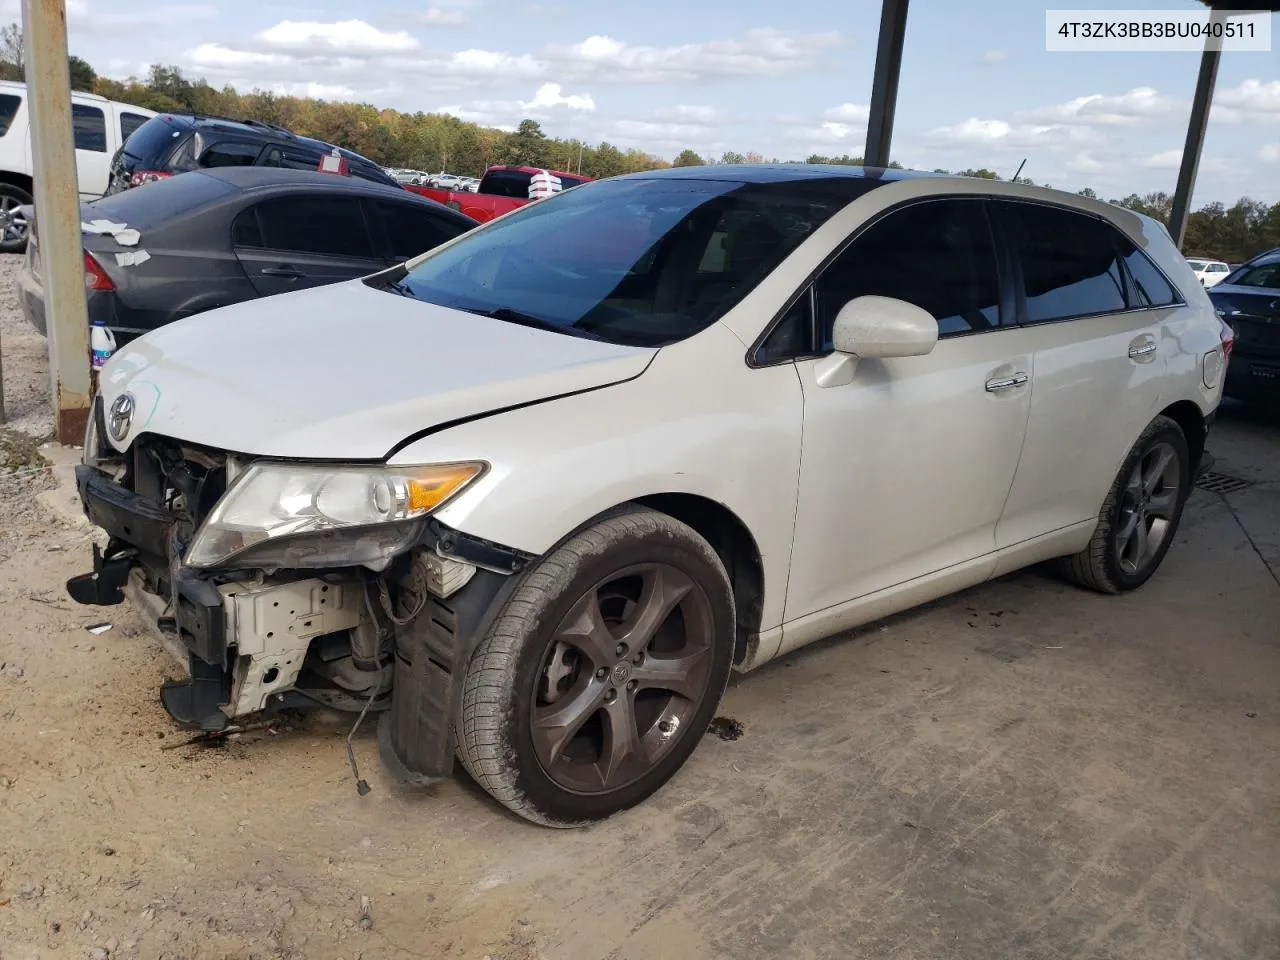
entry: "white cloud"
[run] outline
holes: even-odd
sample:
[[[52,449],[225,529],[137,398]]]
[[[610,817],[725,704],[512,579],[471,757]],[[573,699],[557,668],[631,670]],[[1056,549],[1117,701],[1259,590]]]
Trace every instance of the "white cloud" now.
[[[595,105],[593,98],[589,94],[575,95],[566,95],[562,94],[560,85],[555,83],[546,83],[538,88],[532,100],[522,103],[521,106],[528,111],[538,111],[561,107],[577,111],[594,111]]]
[[[1170,149],[1147,156],[1139,161],[1142,166],[1155,169],[1178,169],[1183,153],[1181,149]]]
[[[1098,172],[1104,169],[1105,165],[1086,152],[1080,152],[1065,162],[1065,169],[1071,172],[1089,174]]]
[[[361,20],[350,20],[331,23],[285,20],[259,33],[256,38],[262,46],[276,50],[297,52],[312,55],[325,52],[355,55],[373,55],[411,52],[419,47],[418,41],[405,31],[383,31]]]
[[[439,26],[446,27],[461,26],[467,22],[467,17],[463,11],[456,9],[446,9],[436,6],[410,16],[412,20],[431,26]]]
[[[1030,123],[1116,126],[1131,125],[1145,121],[1165,119],[1186,109],[1186,105],[1175,98],[1162,94],[1150,87],[1138,87],[1123,94],[1111,96],[1096,94],[1080,97],[1063,104],[1024,111],[1016,115],[1019,120]]]
[[[577,44],[548,47],[542,55],[568,77],[575,79],[590,78],[615,82],[698,82],[716,78],[769,76],[812,67],[821,52],[840,43],[837,33],[791,34],[769,28],[748,31],[741,39],[717,40],[666,47],[632,45],[606,35],[594,35]]]
[[[1253,120],[1280,121],[1280,80],[1268,82],[1248,78],[1235,88],[1220,90],[1216,93],[1211,114],[1212,118],[1231,122],[1243,122]]]
[[[1001,50],[989,50],[982,55],[981,62],[985,65],[992,65],[1006,61],[1008,58],[1008,54]]]
[[[824,111],[823,116],[825,120],[843,123],[856,123],[865,126],[869,117],[869,106],[851,103],[845,103],[835,107],[830,108]]]
[[[1280,162],[1280,144],[1269,144],[1264,146],[1259,150],[1258,157],[1259,159],[1266,162]]]
[[[186,55],[186,60],[200,69],[217,71],[228,70],[241,70],[258,67],[286,67],[293,63],[292,59],[286,55],[234,49],[217,43],[205,43],[197,47]]]
[[[719,122],[719,114],[717,110],[710,106],[678,104],[672,107],[660,108],[654,111],[654,116],[657,120],[675,123],[709,126]]]

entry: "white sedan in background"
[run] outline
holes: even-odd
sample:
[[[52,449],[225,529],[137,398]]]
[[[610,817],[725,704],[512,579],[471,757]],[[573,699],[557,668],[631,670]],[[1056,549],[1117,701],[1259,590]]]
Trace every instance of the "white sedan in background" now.
[[[1222,261],[1200,259],[1188,259],[1188,264],[1204,288],[1210,288],[1221,282],[1230,272],[1230,266]]]

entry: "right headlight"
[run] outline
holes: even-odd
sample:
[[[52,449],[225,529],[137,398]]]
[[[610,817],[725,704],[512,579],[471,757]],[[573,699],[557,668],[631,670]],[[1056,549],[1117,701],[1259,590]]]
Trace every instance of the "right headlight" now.
[[[235,480],[204,521],[190,545],[185,560],[189,566],[206,567],[229,565],[275,567],[319,567],[363,564],[378,567],[411,546],[421,532],[422,520],[482,474],[486,465],[478,462],[402,467],[270,462],[254,464]]]

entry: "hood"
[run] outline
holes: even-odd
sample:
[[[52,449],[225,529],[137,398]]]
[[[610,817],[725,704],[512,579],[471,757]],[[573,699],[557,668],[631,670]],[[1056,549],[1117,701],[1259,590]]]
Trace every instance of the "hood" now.
[[[442,424],[540,400],[628,380],[642,373],[657,350],[617,345],[524,327],[398,296],[355,281],[261,299],[203,313],[160,328],[120,349],[102,371],[100,388],[106,410],[122,392],[133,395],[133,422],[122,440],[108,439],[121,451],[140,433],[153,433],[238,453],[290,458],[381,459],[406,438]]]

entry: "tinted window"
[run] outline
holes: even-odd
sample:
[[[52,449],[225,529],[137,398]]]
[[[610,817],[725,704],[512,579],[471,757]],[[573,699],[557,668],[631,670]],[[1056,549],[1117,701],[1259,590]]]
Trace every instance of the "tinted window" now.
[[[1178,294],[1146,255],[1135,247],[1126,237],[1117,233],[1116,238],[1117,243],[1124,256],[1125,265],[1134,286],[1137,302],[1132,306],[1164,306],[1181,302]]]
[[[1251,286],[1272,289],[1280,288],[1280,261],[1247,268],[1237,277],[1233,281],[1234,285]]]
[[[255,247],[260,248],[264,246],[262,232],[259,223],[256,207],[251,207],[238,215],[233,223],[232,230],[232,246],[237,247]]]
[[[915,204],[891,214],[865,231],[825,269],[816,286],[823,350],[831,350],[831,332],[836,314],[848,301],[868,294],[900,299],[922,307],[938,320],[940,337],[985,330],[999,325],[999,284],[992,238],[980,200],[942,200]]]
[[[709,325],[734,306],[810,234],[855,197],[874,188],[878,181],[848,178],[781,183],[739,183],[728,181],[648,178],[596,182],[562,193],[549,202],[527,205],[427,258],[398,283],[396,290],[429,302],[479,313],[513,310],[571,334],[599,337],[613,342],[652,346],[683,340]]]
[[[127,141],[130,136],[139,128],[146,123],[149,118],[139,114],[122,112],[119,119],[121,130],[121,142]]]
[[[72,113],[75,149],[106,153],[107,149],[106,126],[103,112],[100,108],[73,103]]]
[[[200,157],[200,165],[207,168],[235,166],[252,166],[261,150],[260,145],[252,143],[225,140],[213,143],[206,147]]]
[[[1028,204],[1004,204],[1019,247],[1026,301],[1026,320],[1033,323],[1120,311],[1127,308],[1124,282],[1114,241],[1117,233],[1108,225],[1097,219],[1057,208]]]
[[[255,207],[263,246],[273,249],[344,257],[373,258],[372,248],[358,199],[351,197],[317,196],[280,197],[264,201]]]
[[[804,356],[812,352],[812,288],[808,288],[787,310],[756,353],[754,362],[764,364]]]
[[[385,227],[390,249],[389,256],[398,259],[410,259],[466,231],[464,225],[413,205],[379,200],[373,204]]]
[[[1225,273],[1229,271],[1228,265],[1217,263],[1215,264],[1210,264],[1207,269],[1207,272],[1212,273]]]
[[[317,171],[321,156],[297,151],[283,151],[278,148],[270,148],[264,160],[264,165],[292,169],[307,170],[313,172]]]
[[[481,182],[481,193],[524,199],[528,199],[531,180],[531,174],[520,171],[492,171],[486,174]]]
[[[141,161],[148,169],[162,169],[163,162],[169,155],[177,143],[189,129],[180,125],[170,117],[158,116],[147,120],[129,137],[123,152]]]
[[[9,94],[0,94],[0,137],[4,136],[8,131],[22,101],[21,97]]]

